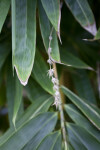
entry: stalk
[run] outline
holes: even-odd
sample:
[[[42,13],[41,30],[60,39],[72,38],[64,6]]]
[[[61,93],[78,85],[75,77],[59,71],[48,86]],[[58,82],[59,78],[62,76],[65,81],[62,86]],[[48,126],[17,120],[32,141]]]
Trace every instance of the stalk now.
[[[53,84],[53,88],[55,92],[54,95],[54,100],[55,98],[53,106],[54,105],[55,105],[57,109],[58,108],[59,108],[60,116],[61,128],[64,144],[64,146],[65,150],[67,150],[67,142],[66,135],[65,122],[63,110],[63,106],[62,104],[63,102],[61,98],[61,94],[59,88],[59,83],[57,71],[56,64],[56,62],[52,59],[51,54],[52,49],[51,45],[52,37],[53,28],[52,27],[51,32],[49,37],[49,41],[48,54],[49,59],[46,61],[49,63],[50,69],[49,68],[48,73],[49,77],[53,80],[51,80]]]
[[[61,98],[61,94],[60,95],[60,97],[59,102],[60,100],[59,108],[60,116],[61,120],[60,118],[61,126],[62,133],[64,144],[65,150],[67,150],[67,142],[66,133],[65,124],[65,120],[63,110],[63,106]],[[56,65],[57,64],[53,63],[54,73],[55,78],[59,79],[58,78],[57,69],[56,70]],[[59,92],[60,93],[60,89]]]

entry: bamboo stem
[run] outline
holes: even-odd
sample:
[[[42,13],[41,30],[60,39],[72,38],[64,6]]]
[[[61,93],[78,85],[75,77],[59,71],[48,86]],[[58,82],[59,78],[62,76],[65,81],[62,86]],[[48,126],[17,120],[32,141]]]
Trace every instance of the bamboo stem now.
[[[59,101],[60,99],[59,109],[61,121],[61,128],[63,137],[65,150],[67,150],[67,142],[66,133],[65,124],[65,120],[63,111],[63,107],[61,98],[61,94],[60,94],[60,98]],[[58,78],[57,69],[56,70],[56,65],[57,64],[53,63],[54,73],[55,78],[59,79]],[[60,91],[58,92],[60,93]]]

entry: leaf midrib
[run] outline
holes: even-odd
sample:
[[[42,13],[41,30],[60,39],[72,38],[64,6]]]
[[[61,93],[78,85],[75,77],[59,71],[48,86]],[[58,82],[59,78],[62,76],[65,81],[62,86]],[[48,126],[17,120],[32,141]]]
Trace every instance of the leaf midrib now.
[[[6,141],[2,144],[1,143],[0,147],[4,145],[12,136],[16,133],[23,127],[24,127],[24,125],[28,124],[30,120],[29,121],[19,128],[11,134],[12,135],[8,137]],[[48,120],[49,121],[46,121],[42,127],[38,130],[34,136],[39,132],[42,128],[43,127],[51,120],[53,119],[51,118],[53,118],[57,115],[55,114],[51,116]],[[39,114],[32,118],[32,119],[38,116],[39,115],[43,114],[41,113]],[[24,147],[26,144],[23,146]]]
[[[91,133],[93,132],[89,132],[91,131],[83,127],[86,131],[90,134],[100,143],[100,142],[94,134]],[[81,116],[81,115],[70,107],[68,108],[77,114]],[[65,105],[66,109],[68,106],[66,107]],[[79,125],[80,127],[82,126],[80,125]],[[76,122],[75,124],[77,125]]]
[[[55,115],[54,115],[50,118],[52,119],[50,119],[43,124],[45,125],[41,126],[41,127],[38,131],[30,140],[39,133],[40,130],[45,126],[46,126],[46,123],[47,125],[49,121],[53,119]],[[28,142],[22,147],[23,149],[28,143]]]
[[[100,115],[93,109],[92,108],[92,107],[88,105],[88,104],[83,102],[79,97],[67,89],[63,86],[62,88],[70,94],[77,99],[78,99],[79,102],[81,102],[81,104],[86,106],[87,109],[88,107],[90,111],[94,112],[94,113],[96,116],[97,117],[100,119]],[[85,111],[81,109],[81,110],[86,116],[98,129],[99,131],[100,129],[99,125],[95,123],[96,122],[98,121],[96,121],[94,123],[94,118],[95,119],[94,117],[92,121],[91,118],[88,117],[87,113],[85,113]],[[72,103],[75,103],[80,110],[80,105],[79,107],[75,101]],[[68,98],[69,96],[72,101],[73,101],[71,97],[69,94]],[[65,93],[67,92],[63,92]],[[68,94],[64,94],[66,95]]]
[[[83,8],[82,8],[80,3],[79,0],[76,0],[80,7],[82,12],[83,12],[84,15],[88,23],[87,27],[89,24],[90,26],[90,23],[87,17],[87,16],[84,11]]]
[[[39,114],[43,114],[41,113],[39,113],[35,115],[34,114],[33,118],[30,119],[29,117],[29,121],[28,119],[25,123],[24,121],[24,124],[17,128],[17,132],[19,130],[26,124],[35,117],[39,115]],[[3,142],[0,146],[4,144],[5,142],[6,144],[6,141],[15,133],[15,129],[10,136]],[[33,112],[36,113],[36,112],[37,111]],[[48,99],[49,99],[49,98],[48,97]],[[44,104],[45,104],[45,103],[44,102]],[[44,105],[43,104],[43,106],[44,106]]]

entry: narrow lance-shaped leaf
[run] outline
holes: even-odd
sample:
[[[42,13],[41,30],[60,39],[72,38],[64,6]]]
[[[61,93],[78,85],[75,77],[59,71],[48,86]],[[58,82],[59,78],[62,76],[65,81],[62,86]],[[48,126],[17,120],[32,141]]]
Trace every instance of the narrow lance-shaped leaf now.
[[[36,149],[41,140],[43,140],[46,135],[47,137],[47,133],[48,135],[51,130],[51,129],[50,125],[48,129],[48,125],[44,126],[30,141],[24,146],[22,150],[28,150],[26,149],[30,150],[33,149],[34,146],[34,150]],[[34,109],[35,107],[36,111],[35,109],[35,113],[33,115],[30,116],[32,117],[36,115],[36,113],[38,114],[40,112],[46,112],[50,106],[50,105],[52,102],[53,98],[50,98],[50,97],[44,101],[43,100],[42,98],[42,102],[41,99],[37,99],[37,103],[35,103],[35,105],[33,105],[28,109],[29,112],[31,107],[31,113],[32,115],[32,106],[33,106]],[[38,105],[37,109],[36,110],[36,104],[37,105]],[[46,132],[44,132],[45,129]],[[42,103],[39,102],[41,101]],[[40,107],[39,105],[40,104]],[[27,112],[26,113],[27,115]],[[28,116],[27,117],[28,119]]]
[[[41,97],[40,98],[40,95],[36,102],[30,105],[21,116],[18,117],[16,121],[16,130],[17,130],[22,126],[28,122],[34,117],[38,114],[42,112],[47,112],[49,108],[53,101],[53,97],[51,97],[46,95]],[[15,132],[15,128],[11,127],[12,128],[9,128],[7,132],[1,137],[3,138],[0,138],[0,145],[1,145],[7,141],[9,137],[10,138]]]
[[[70,131],[75,134],[72,135],[76,137],[74,138],[78,138],[81,142],[86,148],[86,149],[91,150],[95,150],[93,149],[99,150],[100,148],[100,142],[99,142],[90,134],[83,128],[77,125],[72,124],[68,123],[70,124],[67,123],[67,129],[69,133]],[[70,137],[70,134],[69,135]]]
[[[12,0],[12,46],[13,52],[12,56],[13,60],[13,68],[15,67],[18,77],[20,81],[23,85],[26,85],[28,81],[28,79],[31,73],[34,61],[35,52],[36,40],[36,0]]]
[[[48,52],[49,44],[49,37],[51,33],[51,30],[52,32],[52,36],[51,45],[50,45],[52,49],[51,54],[52,58],[57,61],[60,62],[60,56],[58,44],[57,37],[55,29],[52,30],[52,28],[52,27],[48,18],[42,5],[41,0],[39,0],[38,3],[39,13],[40,27],[43,40],[46,51]]]
[[[84,62],[77,57],[72,54],[65,49],[61,48],[61,63],[64,65],[76,68],[83,69],[88,69],[92,70],[92,68],[90,67]]]
[[[8,107],[9,117],[11,127],[12,125],[12,121],[15,126],[15,123],[18,113],[21,103],[22,97],[22,86],[19,81],[17,77],[18,76],[14,76],[13,78],[13,73],[11,69],[11,65],[10,64],[10,69],[8,66],[9,70],[7,76],[7,95]]]
[[[93,41],[100,40],[100,28],[99,28],[96,34],[93,39],[83,39],[83,40],[92,42]]]
[[[63,86],[62,89],[63,93],[78,107],[84,114],[91,122],[91,124],[92,122],[94,126],[95,125],[100,131],[100,114],[96,111],[97,110],[93,108],[91,104],[84,100],[83,100],[67,88]]]
[[[69,129],[69,126],[67,126],[67,130],[69,142],[70,142],[74,149],[75,150],[87,150],[87,149],[82,143],[80,140],[80,138],[76,136],[76,135],[73,131]]]
[[[46,13],[48,17],[55,29],[59,34],[60,30],[60,20],[61,16],[60,11],[60,1],[58,0],[47,0],[49,1],[45,0],[41,0],[42,3]]]
[[[88,75],[86,71],[84,70],[76,70],[76,73],[72,75],[73,80],[74,82],[75,88],[77,91],[78,95],[84,99],[85,99],[91,103],[92,104],[97,105],[96,99],[94,93],[94,91],[93,91],[91,83],[88,77]]]
[[[87,1],[88,0],[65,0],[66,3],[69,8],[76,19],[80,24],[83,28],[90,32],[91,34],[95,36],[97,31],[96,26],[95,20],[91,9]]]
[[[100,28],[99,28],[94,38],[94,40],[100,40]]]
[[[36,116],[36,115],[43,112],[47,112],[50,106],[53,102],[53,97],[51,97],[46,95],[44,96],[40,96],[35,103],[31,104],[26,110],[18,119],[16,123],[16,125],[17,129],[20,125],[22,125],[29,120],[32,120],[30,119]]]
[[[15,84],[15,92],[14,99],[14,103],[13,110],[14,108],[13,113],[13,122],[15,126],[15,122],[17,117],[18,111],[19,111],[22,99],[22,86],[19,81],[16,75]]]
[[[45,138],[40,144],[38,148],[36,149],[39,150],[47,150],[47,146],[48,148],[48,150],[61,150],[61,132],[59,131],[55,132],[50,134],[46,137]]]
[[[13,118],[13,114],[14,102],[15,88],[15,77],[13,77],[13,74],[11,68],[11,65],[9,65],[10,67],[8,67],[8,69],[7,73],[8,71],[7,76],[7,89],[6,93],[7,91],[6,95],[7,93],[7,98],[8,112],[9,119],[10,125],[11,127],[13,125],[12,118]]]
[[[0,32],[1,32],[3,24],[4,24],[5,20],[9,10],[10,6],[11,0],[0,0]]]
[[[47,92],[45,91],[44,90],[35,80],[34,81],[32,77],[30,77],[29,81],[26,87],[25,86],[25,90],[30,101],[32,102],[36,102],[39,97],[42,96],[47,95]]]
[[[32,75],[36,80],[42,87],[44,90],[51,94],[54,94],[53,87],[53,85],[48,75],[47,75],[49,67],[48,67],[43,58],[38,50],[37,50],[35,59],[34,68],[32,71]]]
[[[47,112],[49,113],[44,113],[40,114],[35,117],[34,117],[29,121],[22,126],[14,132],[11,136],[7,138],[7,141],[0,146],[0,150],[21,150],[34,136],[34,140],[35,140],[37,139],[35,139],[38,134],[37,140],[40,136],[42,135],[38,133],[40,133],[45,134],[43,133],[48,134],[54,129],[57,119],[57,113],[53,113]],[[37,142],[38,145],[41,141],[39,141],[39,143]]]
[[[91,133],[93,137],[94,136],[95,139],[96,137],[96,140],[100,141],[100,134],[98,130],[96,129],[98,128],[96,128],[91,124],[87,118],[85,118],[75,106],[76,105],[71,104],[67,104],[66,106],[65,104],[65,109],[68,114],[73,121],[78,125],[86,129],[88,133],[89,131],[90,135]]]
[[[26,149],[30,150],[34,149],[35,150],[39,149],[38,148],[39,143],[41,148],[42,140],[44,143],[44,138],[47,139],[49,138],[47,138],[48,136],[47,135],[49,134],[51,129],[49,129],[47,125],[45,126],[38,132],[36,136],[35,136],[30,140],[28,144],[26,144],[22,150],[28,150]],[[56,141],[59,140],[58,143],[60,141],[61,143],[60,139],[61,138],[57,136],[57,138],[55,135],[55,139],[57,140],[52,140],[53,144],[49,142],[48,149],[48,150],[51,149],[51,146],[53,150],[53,147],[57,146],[56,147],[59,145],[56,146]],[[48,146],[44,147],[47,148],[47,147]],[[49,127],[51,128],[50,125]],[[60,137],[60,132],[59,135]],[[52,138],[54,139],[53,136]],[[61,147],[60,144],[59,146]],[[42,148],[45,150],[43,147]],[[54,150],[56,150],[55,148]],[[47,145],[47,142],[46,143]],[[50,145],[51,144],[53,145]]]

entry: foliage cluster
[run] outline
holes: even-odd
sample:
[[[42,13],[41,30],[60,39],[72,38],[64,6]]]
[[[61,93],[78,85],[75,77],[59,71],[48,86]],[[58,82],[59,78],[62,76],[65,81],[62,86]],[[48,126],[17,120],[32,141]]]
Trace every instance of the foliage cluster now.
[[[0,150],[100,150],[100,82],[100,45],[99,41],[100,37],[100,18],[99,13],[100,1],[90,0],[0,0],[0,78]],[[49,66],[47,62],[48,58],[49,38],[52,30],[51,50],[51,57],[53,62],[57,69],[53,68],[57,75],[60,83],[61,102],[58,109],[53,105],[54,101],[54,94],[53,85],[47,73]]]

